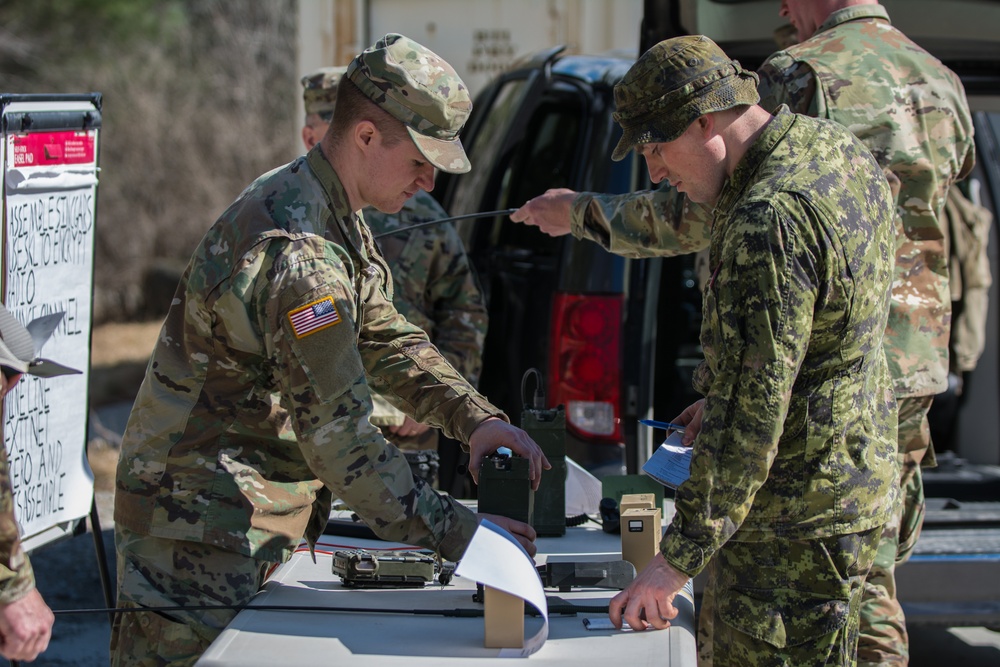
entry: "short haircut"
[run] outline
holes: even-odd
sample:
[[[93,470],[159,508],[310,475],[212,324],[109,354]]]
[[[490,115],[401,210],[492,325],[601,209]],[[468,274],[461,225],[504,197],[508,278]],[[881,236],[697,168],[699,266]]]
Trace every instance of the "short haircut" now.
[[[410,138],[404,123],[379,107],[372,101],[352,82],[344,76],[340,81],[332,123],[332,138],[338,143],[344,139],[346,134],[359,122],[366,120],[371,122],[383,136],[386,146],[394,146],[404,139]]]

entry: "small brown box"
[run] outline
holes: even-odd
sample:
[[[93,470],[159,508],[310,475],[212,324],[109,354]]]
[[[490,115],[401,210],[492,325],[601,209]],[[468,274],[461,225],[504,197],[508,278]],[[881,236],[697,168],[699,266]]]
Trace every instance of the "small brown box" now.
[[[661,510],[657,508],[653,509],[645,508],[625,510],[620,516],[622,551],[622,559],[632,563],[638,574],[658,552],[662,534]]]
[[[622,513],[630,509],[656,509],[656,498],[655,494],[649,493],[641,493],[639,494],[623,494],[619,506],[619,512]]]
[[[524,600],[514,595],[485,585],[484,590],[485,648],[524,648]]]

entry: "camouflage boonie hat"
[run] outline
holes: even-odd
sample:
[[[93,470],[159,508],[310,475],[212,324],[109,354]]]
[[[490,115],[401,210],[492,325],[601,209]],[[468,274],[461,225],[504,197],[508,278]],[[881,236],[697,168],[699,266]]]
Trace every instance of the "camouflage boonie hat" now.
[[[307,114],[318,114],[325,121],[330,123],[335,106],[338,86],[341,78],[347,70],[347,66],[322,68],[302,77],[304,107]]]
[[[614,89],[616,106],[615,119],[623,129],[623,135],[612,155],[613,160],[620,161],[638,144],[672,141],[681,135],[695,119],[707,113],[722,111],[741,105],[755,104],[760,100],[756,87],[758,79],[756,74],[741,67],[738,61],[732,60],[708,37],[696,35],[668,39],[652,47],[633,65]]]
[[[356,57],[348,67],[347,76],[363,93],[383,109],[404,123],[418,149],[434,167],[450,173],[466,173],[472,168],[458,135],[472,110],[472,102],[467,88],[453,68],[440,57],[425,47],[399,34],[390,33]]]

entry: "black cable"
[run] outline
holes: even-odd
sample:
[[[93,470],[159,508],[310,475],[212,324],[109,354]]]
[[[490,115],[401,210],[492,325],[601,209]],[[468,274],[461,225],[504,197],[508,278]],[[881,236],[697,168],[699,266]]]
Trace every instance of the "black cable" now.
[[[233,605],[158,606],[154,607],[105,608],[95,608],[52,610],[54,615],[91,614],[115,614],[145,612],[166,612],[210,610],[314,612],[407,614],[420,615],[436,615],[448,617],[482,617],[485,612],[481,609],[400,609],[315,606],[293,605]],[[548,606],[549,615],[574,615],[580,613],[608,613],[608,605],[603,606],[562,604]],[[537,616],[539,612],[527,609],[526,614]]]
[[[545,394],[542,375],[536,368],[528,368],[522,376],[521,385],[521,397],[523,409],[545,410]],[[530,375],[535,375],[535,390],[529,407],[526,388],[527,380]]]
[[[515,208],[501,210],[459,215],[414,224],[398,228],[394,230],[373,235],[374,240],[375,239],[428,226],[429,226],[466,219],[485,218],[511,214],[518,209]]]

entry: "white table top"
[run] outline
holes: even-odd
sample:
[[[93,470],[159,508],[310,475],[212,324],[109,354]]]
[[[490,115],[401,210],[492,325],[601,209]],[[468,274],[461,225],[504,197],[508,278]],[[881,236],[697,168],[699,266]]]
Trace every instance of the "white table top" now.
[[[499,649],[484,649],[484,619],[426,615],[323,611],[250,611],[242,610],[197,663],[199,667],[272,667],[276,665],[311,664],[393,667],[414,667],[436,665],[485,665],[518,658],[498,658]],[[332,572],[332,551],[344,548],[388,549],[404,545],[377,541],[323,535],[314,565],[306,548],[276,570],[252,603],[258,605],[406,609],[482,609],[482,604],[472,601],[476,583],[457,576],[445,587],[436,584],[417,589],[346,589]],[[588,631],[581,620],[586,617],[607,618],[606,614],[550,615],[549,636],[542,649],[525,659],[544,665],[614,665],[672,667],[695,667],[694,601],[679,595],[675,602],[680,614],[665,631]],[[620,558],[620,536],[604,533],[597,525],[568,529],[564,537],[538,538],[536,564],[542,564],[550,554],[580,555],[582,560],[614,560]],[[605,605],[618,591],[592,588],[564,592],[546,588],[549,606],[562,602],[592,606]],[[530,637],[542,627],[542,617],[525,616],[525,637]]]

